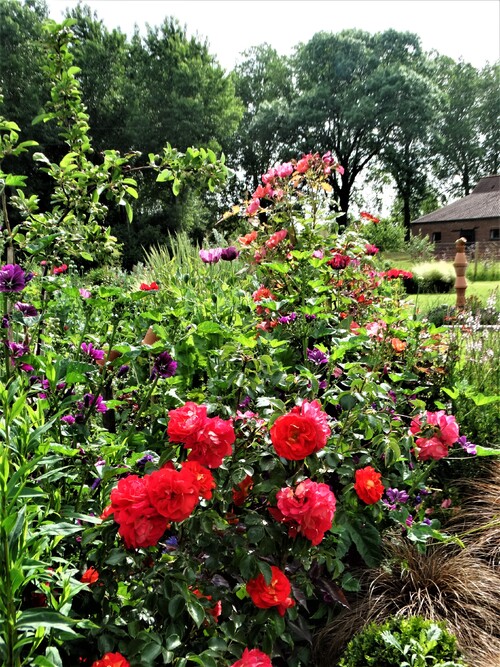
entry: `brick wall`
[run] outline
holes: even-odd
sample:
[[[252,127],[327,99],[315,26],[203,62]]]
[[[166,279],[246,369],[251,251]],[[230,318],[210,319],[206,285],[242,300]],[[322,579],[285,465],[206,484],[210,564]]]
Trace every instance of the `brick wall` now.
[[[476,242],[483,244],[495,239],[500,240],[500,218],[489,218],[487,219],[463,220],[458,221],[417,223],[412,224],[412,234],[426,236],[438,246],[439,243],[446,244],[453,243],[462,236],[466,238],[469,244]]]

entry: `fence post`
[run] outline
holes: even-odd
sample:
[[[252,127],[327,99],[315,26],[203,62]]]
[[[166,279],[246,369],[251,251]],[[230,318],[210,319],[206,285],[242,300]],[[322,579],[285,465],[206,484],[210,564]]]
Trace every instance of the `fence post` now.
[[[467,286],[465,275],[467,264],[466,254],[465,253],[466,239],[462,237],[455,242],[456,250],[455,258],[453,264],[456,276],[455,284],[456,296],[456,306],[459,310],[465,307],[465,293]]]

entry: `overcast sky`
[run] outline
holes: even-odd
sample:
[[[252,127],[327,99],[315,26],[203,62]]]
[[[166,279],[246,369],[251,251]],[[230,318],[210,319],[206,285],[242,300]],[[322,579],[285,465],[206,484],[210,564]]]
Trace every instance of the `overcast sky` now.
[[[357,28],[373,33],[391,28],[418,33],[425,51],[436,50],[457,60],[461,58],[477,67],[500,60],[500,0],[88,0],[85,4],[89,5],[108,28],[118,27],[130,36],[136,23],[141,30],[148,23],[153,26],[160,25],[166,16],[175,16],[189,33],[209,42],[209,50],[226,69],[232,69],[245,49],[266,42],[275,48],[280,55],[288,55],[299,42],[306,42],[318,31],[336,32],[349,28]],[[62,20],[65,8],[78,4],[76,0],[47,0],[52,19]]]

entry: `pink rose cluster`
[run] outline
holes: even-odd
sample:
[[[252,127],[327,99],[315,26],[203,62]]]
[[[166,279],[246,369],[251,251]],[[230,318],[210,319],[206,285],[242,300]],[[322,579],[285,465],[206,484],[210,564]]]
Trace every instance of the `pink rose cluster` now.
[[[184,406],[169,411],[169,421],[167,429],[167,433],[171,442],[184,444],[185,448],[191,450],[188,455],[188,461],[196,461],[201,465],[211,469],[221,467],[224,457],[232,455],[232,445],[235,440],[235,435],[232,420],[224,420],[219,417],[208,417],[206,405],[198,405],[193,402],[187,402]]]
[[[417,436],[415,443],[418,449],[418,459],[424,461],[431,459],[438,460],[447,456],[450,447],[459,440],[459,427],[454,416],[446,414],[443,409],[436,412],[427,411],[424,415],[418,415],[412,419],[409,431],[411,435]]]
[[[275,518],[289,525],[289,536],[294,537],[298,532],[310,540],[313,546],[317,546],[322,540],[326,531],[331,528],[336,507],[336,501],[335,496],[327,484],[315,482],[309,479],[305,479],[294,488],[288,487],[282,488],[277,494],[277,511],[272,512]]]

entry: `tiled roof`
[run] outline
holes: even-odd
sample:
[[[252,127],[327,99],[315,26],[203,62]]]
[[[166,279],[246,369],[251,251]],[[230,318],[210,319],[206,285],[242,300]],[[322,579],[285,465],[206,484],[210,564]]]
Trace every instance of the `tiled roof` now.
[[[419,223],[456,221],[465,220],[491,218],[500,218],[500,175],[493,175],[481,179],[471,194],[429,214],[427,214],[413,221],[412,224]]]

